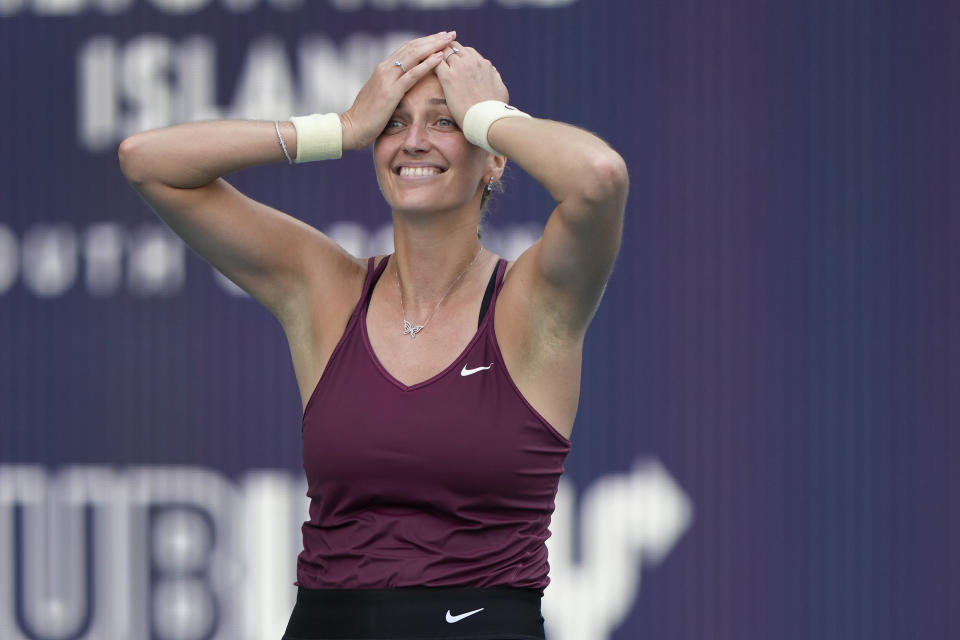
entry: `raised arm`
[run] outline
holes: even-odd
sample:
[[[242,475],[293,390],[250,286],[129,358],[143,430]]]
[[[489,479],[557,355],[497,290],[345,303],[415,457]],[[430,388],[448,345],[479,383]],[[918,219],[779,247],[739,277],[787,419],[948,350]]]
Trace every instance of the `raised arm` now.
[[[136,134],[122,141],[118,152],[121,169],[129,182],[165,223],[202,257],[283,320],[293,311],[304,288],[307,258],[314,258],[328,271],[344,271],[350,269],[349,258],[331,240],[309,225],[242,194],[221,177],[227,174],[253,166],[285,161],[274,122],[232,120],[190,123]],[[279,124],[290,154],[296,154],[296,133],[290,122]]]
[[[302,310],[305,293],[323,298],[336,294],[335,288],[352,285],[358,262],[317,229],[241,193],[223,179],[225,175],[246,168],[286,160],[274,122],[233,120],[190,123],[136,134],[122,141],[118,151],[120,166],[128,181],[175,233],[204,258],[284,321]],[[454,35],[444,33],[408,41],[377,67],[350,109],[340,116],[344,150],[359,149],[370,143],[380,132],[404,93],[418,78],[431,71],[441,58],[430,55],[442,49]],[[298,155],[297,131],[291,122],[280,122],[279,130],[291,159]],[[407,74],[391,67],[394,59],[406,60]]]
[[[296,378],[304,407],[325,365],[322,354],[333,350],[334,332],[343,326],[342,318],[349,316],[350,284],[358,291],[363,267],[320,231],[280,211],[245,196],[220,177],[226,173],[269,162],[286,162],[274,122],[219,121],[187,124],[137,134],[123,141],[119,150],[121,168],[133,187],[159,215],[190,247],[274,314],[283,326],[290,347]],[[279,125],[292,158],[298,151],[294,127],[288,122]]]
[[[527,171],[550,192],[557,204],[546,223],[542,237],[530,252],[532,282],[541,288],[549,309],[563,315],[559,319],[574,336],[584,332],[593,316],[611,272],[621,241],[628,186],[627,169],[621,156],[596,136],[567,124],[539,119],[504,118],[493,123],[488,132],[488,142]]]
[[[523,284],[532,310],[556,338],[581,339],[594,314],[613,266],[620,245],[628,187],[628,173],[622,157],[600,138],[579,128],[558,122],[534,118],[505,117],[492,123],[487,132],[487,143],[495,150],[520,166],[546,188],[557,203],[546,224],[542,238],[518,259],[512,270]],[[470,47],[463,47],[437,69],[450,110],[461,126],[467,110],[473,105],[486,100],[508,101],[508,93],[493,65]]]

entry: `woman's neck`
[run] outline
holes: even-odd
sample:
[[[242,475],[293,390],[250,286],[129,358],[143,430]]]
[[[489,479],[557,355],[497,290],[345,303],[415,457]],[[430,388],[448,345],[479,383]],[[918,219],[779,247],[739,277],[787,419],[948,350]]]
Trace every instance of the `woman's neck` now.
[[[449,287],[462,274],[454,289],[459,287],[484,260],[485,251],[480,256],[481,244],[477,234],[476,219],[457,219],[452,216],[431,220],[429,224],[418,224],[401,214],[394,213],[394,255],[388,268],[398,270],[405,308],[409,314],[419,318],[429,314],[443,295],[453,296],[455,292]]]

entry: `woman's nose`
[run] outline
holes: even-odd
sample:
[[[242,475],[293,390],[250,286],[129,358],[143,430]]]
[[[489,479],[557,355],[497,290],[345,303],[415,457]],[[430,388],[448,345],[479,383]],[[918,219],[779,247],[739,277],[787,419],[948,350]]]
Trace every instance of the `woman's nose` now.
[[[404,137],[403,146],[404,151],[411,153],[416,153],[426,151],[429,147],[429,140],[426,128],[418,124],[411,124],[408,127]]]

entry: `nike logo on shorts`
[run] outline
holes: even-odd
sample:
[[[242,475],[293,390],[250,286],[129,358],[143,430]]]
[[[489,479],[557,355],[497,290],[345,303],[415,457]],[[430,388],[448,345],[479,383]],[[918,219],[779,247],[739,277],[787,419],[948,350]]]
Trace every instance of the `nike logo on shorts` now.
[[[462,614],[456,615],[452,615],[449,609],[446,613],[446,623],[455,623],[459,621],[475,614],[479,612],[484,610],[484,607],[476,610],[470,611]]]

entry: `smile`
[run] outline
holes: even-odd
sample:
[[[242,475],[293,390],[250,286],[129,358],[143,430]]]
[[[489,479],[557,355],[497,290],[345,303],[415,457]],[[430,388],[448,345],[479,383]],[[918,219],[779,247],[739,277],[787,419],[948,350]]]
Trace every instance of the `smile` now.
[[[434,166],[423,166],[417,167],[401,166],[397,172],[401,177],[428,177],[438,175],[444,172],[444,170]]]

